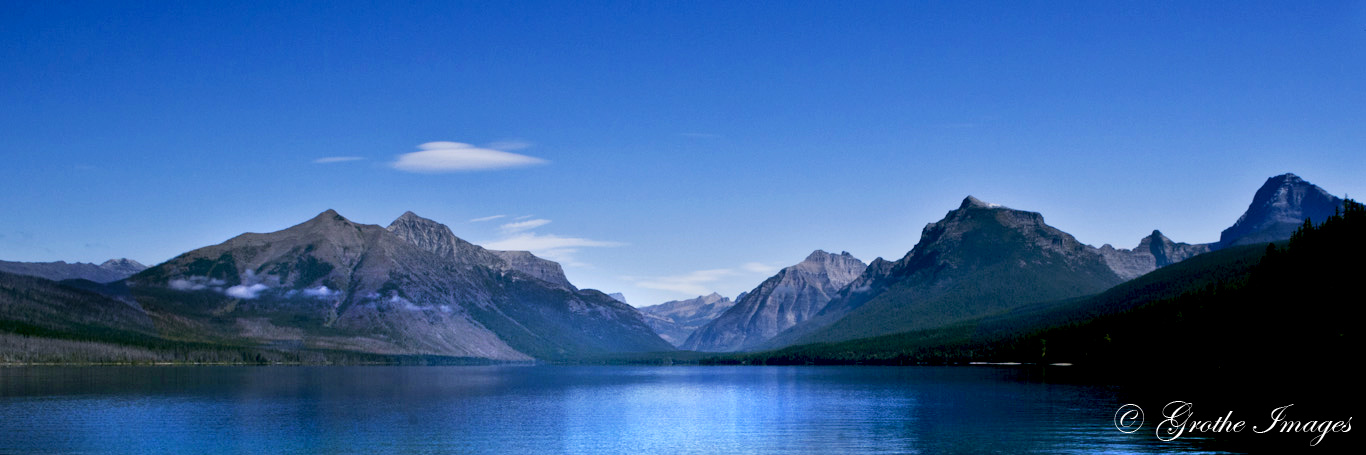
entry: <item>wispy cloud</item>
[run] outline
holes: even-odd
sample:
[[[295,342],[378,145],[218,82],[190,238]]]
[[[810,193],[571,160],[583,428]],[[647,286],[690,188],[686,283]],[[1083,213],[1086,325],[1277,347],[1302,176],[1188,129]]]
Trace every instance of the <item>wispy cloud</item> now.
[[[469,222],[483,222],[490,221],[506,217],[506,215],[498,214],[500,215],[495,215],[477,218],[469,220]]]
[[[779,270],[779,267],[757,262],[749,262],[742,265],[741,268],[746,271],[754,273],[771,274]]]
[[[711,284],[736,274],[733,269],[724,268],[718,269],[699,270],[680,275],[652,277],[622,277],[638,286],[642,288],[676,292],[683,295],[691,296],[708,294],[712,292]]]
[[[558,249],[584,247],[613,247],[625,245],[619,242],[602,241],[573,237],[566,237],[550,234],[543,235],[530,232],[526,232],[484,245],[485,248],[497,250],[524,250],[533,252]]]
[[[567,266],[587,266],[587,264],[580,262],[575,258],[575,254],[582,248],[591,247],[614,247],[626,245],[624,243],[608,241],[602,241],[576,237],[567,237],[550,234],[543,235],[532,232],[524,232],[494,242],[482,244],[486,249],[497,250],[529,251],[538,256],[555,261]]]
[[[545,219],[533,219],[529,220],[507,223],[500,226],[500,229],[505,233],[515,233],[530,230],[550,223],[552,221]]]
[[[453,142],[429,142],[419,146],[420,151],[400,155],[392,165],[395,169],[408,172],[431,173],[490,170],[529,166],[548,163],[547,161],[539,158],[487,148],[479,148],[468,144]]]
[[[350,156],[337,156],[335,157],[326,157],[320,158],[313,160],[313,163],[318,164],[327,164],[345,162],[364,160],[364,157]]]
[[[734,268],[719,268],[694,271],[679,275],[673,275],[650,277],[625,276],[621,278],[642,288],[675,292],[688,296],[705,295],[715,291],[717,283],[723,280],[747,280],[746,276],[753,276],[754,274],[769,275],[776,271],[780,268],[758,262],[749,262]]]

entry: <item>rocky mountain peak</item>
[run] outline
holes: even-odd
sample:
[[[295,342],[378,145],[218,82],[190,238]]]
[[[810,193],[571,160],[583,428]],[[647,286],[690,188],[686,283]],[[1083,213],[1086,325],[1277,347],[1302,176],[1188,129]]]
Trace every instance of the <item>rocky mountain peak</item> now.
[[[387,228],[389,231],[393,232],[404,229],[420,228],[425,229],[443,230],[450,232],[449,228],[442,224],[433,220],[422,217],[411,211],[405,211],[402,215],[394,220]]]
[[[409,210],[391,223],[386,229],[390,232],[424,250],[464,264],[476,264],[495,269],[506,269],[505,260],[482,248],[460,239],[444,224],[419,216]]]
[[[816,249],[801,262],[785,268],[736,300],[734,306],[692,334],[681,346],[688,349],[707,351],[732,351],[750,348],[766,341],[782,331],[808,319],[823,309],[840,290],[859,277],[867,266],[846,252],[836,255]]]
[[[660,336],[674,346],[679,346],[700,327],[710,322],[733,306],[735,302],[714,292],[708,295],[691,299],[671,301],[638,309],[646,318],[646,322]]]
[[[333,209],[327,209],[309,221],[329,221],[350,222],[345,217],[341,216],[338,212]]]
[[[489,250],[489,252],[501,258],[512,268],[559,287],[571,290],[576,289],[567,278],[560,264],[556,262],[538,257],[527,251],[505,251]]]
[[[809,254],[802,262],[783,270],[780,274],[802,273],[820,279],[828,280],[831,286],[838,288],[842,287],[857,278],[866,268],[866,264],[846,252],[836,255],[818,249]]]
[[[1211,246],[1207,244],[1194,245],[1172,241],[1158,230],[1154,230],[1150,235],[1141,239],[1137,247],[1131,250],[1114,248],[1107,244],[1096,250],[1105,260],[1107,264],[1117,275],[1126,280],[1132,279],[1157,269],[1209,251]]]
[[[288,232],[312,232],[319,233],[326,237],[340,230],[353,230],[360,225],[349,220],[341,215],[333,209],[328,209],[305,222],[285,230]]]
[[[979,209],[985,209],[1002,208],[1004,207],[998,204],[988,203],[969,195],[962,202],[959,207],[960,210],[972,208]]]
[[[1234,225],[1222,232],[1218,247],[1223,248],[1231,246],[1284,240],[1307,219],[1319,223],[1342,207],[1343,200],[1291,173],[1270,177],[1255,194],[1252,203]]]
[[[103,268],[136,268],[140,270],[148,267],[134,260],[125,258],[120,258],[118,259],[111,259],[104,262],[99,266]]]
[[[927,225],[922,231],[921,239],[912,251],[958,251],[966,242],[978,245],[967,250],[976,252],[983,248],[995,248],[1001,246],[1001,242],[1010,239],[1023,240],[1025,244],[1033,244],[1042,249],[1067,255],[1075,255],[1084,246],[1070,235],[1047,225],[1040,213],[1013,209],[995,204],[986,203],[969,196],[959,208],[948,212],[943,219]],[[904,262],[912,255],[908,253],[900,262]],[[955,255],[969,257],[973,254]]]

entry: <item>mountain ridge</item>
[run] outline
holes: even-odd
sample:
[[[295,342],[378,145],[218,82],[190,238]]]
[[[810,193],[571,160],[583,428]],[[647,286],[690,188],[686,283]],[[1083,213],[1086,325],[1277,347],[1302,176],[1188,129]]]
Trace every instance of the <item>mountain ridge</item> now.
[[[785,330],[803,322],[824,309],[836,293],[858,277],[868,266],[845,251],[838,255],[816,249],[798,264],[784,268],[739,299],[734,306],[694,332],[680,347],[684,349],[702,351],[736,351],[758,346]]]
[[[676,347],[681,346],[695,330],[711,321],[734,305],[735,301],[714,292],[710,294],[690,299],[670,301],[637,309],[646,316],[646,322],[663,338]]]

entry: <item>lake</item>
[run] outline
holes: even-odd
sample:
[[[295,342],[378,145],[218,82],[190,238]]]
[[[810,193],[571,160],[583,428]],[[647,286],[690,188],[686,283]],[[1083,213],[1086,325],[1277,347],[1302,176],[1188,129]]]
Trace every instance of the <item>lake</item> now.
[[[1115,413],[1130,398],[1123,388],[1068,380],[1057,368],[983,367],[429,366],[260,366],[99,367],[0,367],[0,453],[567,453],[571,454],[852,453],[1162,453],[1207,451],[1201,439],[1187,438],[1161,443],[1148,430],[1127,434],[1115,429]]]

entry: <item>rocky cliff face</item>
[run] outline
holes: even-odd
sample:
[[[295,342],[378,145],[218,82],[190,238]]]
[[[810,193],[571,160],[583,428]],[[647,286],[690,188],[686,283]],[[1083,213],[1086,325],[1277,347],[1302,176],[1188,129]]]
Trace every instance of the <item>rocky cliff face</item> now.
[[[1317,224],[1326,219],[1343,206],[1343,200],[1291,173],[1270,177],[1256,193],[1248,209],[1233,226],[1223,231],[1216,248],[1226,248],[1231,246],[1271,242],[1288,239],[1292,233],[1308,219]]]
[[[698,328],[713,320],[734,305],[733,301],[716,293],[691,299],[671,301],[638,309],[645,315],[647,323],[663,338],[674,346],[680,346]]]
[[[919,243],[897,262],[876,261],[814,317],[789,329],[761,347],[767,348],[793,344],[845,340],[942,326],[1034,302],[1070,298],[1099,292],[1122,281],[1095,249],[1080,243],[1072,236],[1045,224],[1041,214],[992,205],[969,196],[943,219],[925,226]]]
[[[1117,249],[1108,244],[1097,249],[1110,268],[1124,280],[1132,279],[1162,267],[1211,251],[1211,245],[1205,244],[1194,245],[1175,242],[1164,236],[1160,231],[1154,230],[1151,235],[1142,239],[1137,247],[1131,250],[1125,249]]]
[[[0,272],[6,272],[14,274],[39,277],[55,281],[74,279],[83,279],[99,283],[108,283],[124,279],[147,268],[147,267],[131,259],[111,259],[99,265],[87,263],[67,263],[63,261],[41,263],[0,261]]]
[[[511,268],[522,272],[558,287],[571,290],[577,290],[569,281],[559,263],[538,257],[527,251],[505,251],[489,250],[504,260]]]
[[[738,351],[758,346],[784,330],[805,321],[823,309],[836,293],[858,277],[866,269],[866,265],[846,252],[836,255],[817,250],[800,263],[784,269],[749,292],[730,309],[692,334],[681,347],[685,349],[703,351]]]
[[[537,257],[527,251],[504,251],[488,250],[458,238],[446,225],[419,216],[410,211],[405,213],[393,222],[387,229],[391,232],[425,250],[467,266],[482,266],[506,271],[516,270],[560,288],[571,290],[577,290],[567,279],[559,263]]]
[[[638,312],[595,291],[574,291],[556,286],[511,268],[501,257],[454,237],[445,226],[407,213],[388,228],[354,223],[329,210],[302,224],[270,234],[244,234],[226,242],[192,251],[129,278],[132,292],[149,312],[160,314],[168,331],[193,340],[289,346],[386,354],[416,354],[513,360],[562,358],[611,352],[668,350],[672,348],[647,327]]]

